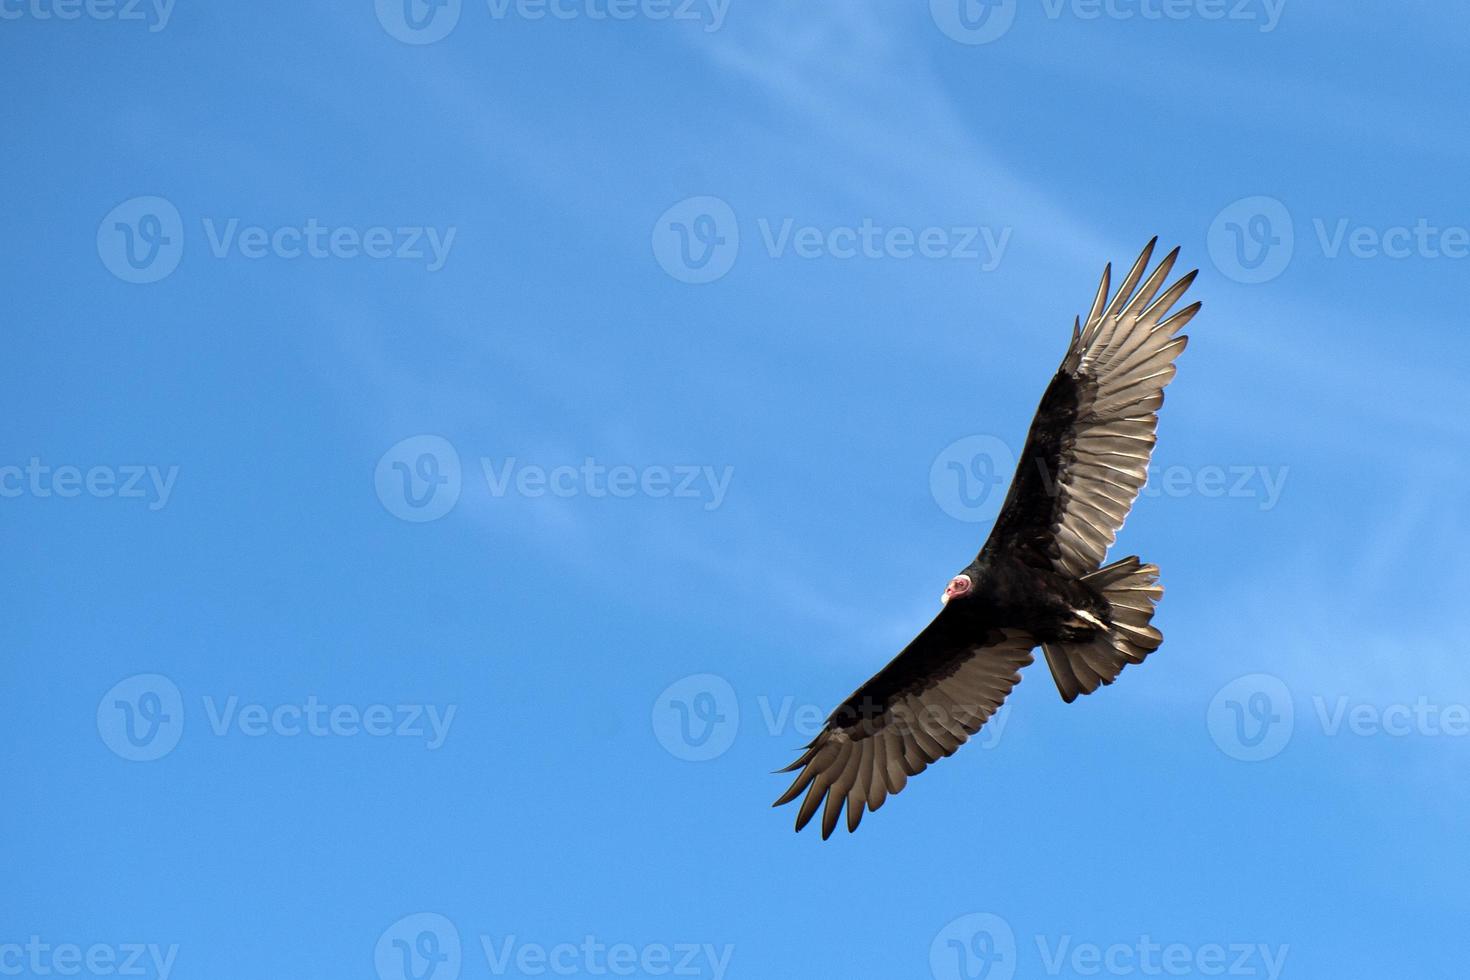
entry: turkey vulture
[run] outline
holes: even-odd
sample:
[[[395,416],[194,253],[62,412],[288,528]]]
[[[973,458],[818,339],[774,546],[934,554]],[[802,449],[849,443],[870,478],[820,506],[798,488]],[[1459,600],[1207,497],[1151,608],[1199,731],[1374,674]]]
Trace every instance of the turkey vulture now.
[[[1149,623],[1163,591],[1155,568],[1132,556],[1104,566],[1105,556],[1145,481],[1163,394],[1189,338],[1176,335],[1202,307],[1199,302],[1169,315],[1198,274],[1193,271],[1161,291],[1179,255],[1177,247],[1144,279],[1158,238],[1152,240],[1110,298],[1111,265],[1106,268],[1087,319],[1076,321],[1068,351],[1040,403],[1006,499],[982,551],[945,587],[940,613],[901,653],[839,706],[797,761],[781,772],[800,772],[775,805],[789,804],[806,791],[795,821],[800,832],[822,806],[822,837],[829,838],[846,806],[848,831],[855,831],[866,809],[875,811],[930,764],[949,755],[994,716],[1040,645],[1063,699],[1068,703],[1113,682],[1127,664],[1139,664],[1162,643],[1162,634]]]

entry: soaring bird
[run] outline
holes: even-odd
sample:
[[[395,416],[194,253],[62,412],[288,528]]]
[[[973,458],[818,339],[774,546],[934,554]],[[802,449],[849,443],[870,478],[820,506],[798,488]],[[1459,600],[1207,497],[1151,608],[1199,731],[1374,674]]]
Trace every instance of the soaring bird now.
[[[1177,333],[1200,311],[1200,302],[1170,314],[1194,280],[1198,269],[1164,288],[1179,254],[1177,247],[1145,278],[1158,238],[1145,248],[1115,293],[1110,291],[1111,265],[1106,268],[1087,318],[1076,320],[1067,352],[1041,400],[1005,501],[981,552],[944,588],[941,611],[902,652],[841,704],[797,761],[782,771],[799,773],[776,807],[804,796],[795,820],[798,832],[822,809],[822,839],[829,838],[846,806],[848,832],[856,831],[865,810],[876,811],[928,765],[952,754],[999,710],[1040,644],[1062,698],[1068,703],[1114,681],[1127,664],[1139,664],[1163,643],[1151,620],[1162,593],[1156,568],[1134,556],[1102,564],[1145,481],[1164,390],[1189,339]]]

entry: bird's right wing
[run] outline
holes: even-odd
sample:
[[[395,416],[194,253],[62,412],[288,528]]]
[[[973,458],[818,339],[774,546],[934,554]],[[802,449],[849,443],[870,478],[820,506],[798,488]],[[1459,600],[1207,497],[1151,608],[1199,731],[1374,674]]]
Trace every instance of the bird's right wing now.
[[[845,805],[849,832],[856,830],[865,808],[874,811],[906,785],[907,779],[958,748],[993,716],[1020,678],[1019,671],[1033,661],[1034,638],[1018,630],[978,627],[949,605],[900,654],[834,711],[825,727],[797,761],[782,772],[800,771],[790,788],[774,805],[787,804],[806,791],[796,819],[796,830],[803,829],[823,803],[822,837],[829,838]]]
[[[1176,335],[1200,309],[1199,302],[1169,315],[1198,273],[1193,271],[1161,292],[1179,253],[1175,248],[1144,281],[1157,239],[1149,243],[1109,302],[1111,266],[1105,271],[1086,323],[1079,320],[1066,356],[1039,406],[1009,492],[987,545],[1079,577],[1099,568],[1145,482],[1164,388],[1175,375],[1174,360],[1185,347],[1189,338]]]

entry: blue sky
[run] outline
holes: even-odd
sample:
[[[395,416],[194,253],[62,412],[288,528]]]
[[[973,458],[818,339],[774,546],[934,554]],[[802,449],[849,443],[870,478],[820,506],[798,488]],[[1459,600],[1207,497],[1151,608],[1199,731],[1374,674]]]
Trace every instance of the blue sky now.
[[[1466,589],[1466,253],[1463,12],[1440,4],[1385,12],[1309,0],[1047,0],[1039,5],[719,2],[512,2],[211,5],[0,0],[0,53],[12,95],[0,104],[5,329],[0,524],[10,562],[0,723],[6,787],[0,825],[10,885],[0,895],[0,975],[479,979],[503,975],[986,977],[1213,975],[1307,978],[1459,975],[1470,688],[1457,621]],[[821,716],[912,637],[984,537],[1006,465],[1106,260],[1127,263],[1155,233],[1203,271],[1192,295],[1206,302],[1163,413],[1154,476],[1117,546],[1162,566],[1164,648],[1113,687],[1068,707],[1038,663],[983,737],[927,772],[853,836],[793,835],[777,776]]]

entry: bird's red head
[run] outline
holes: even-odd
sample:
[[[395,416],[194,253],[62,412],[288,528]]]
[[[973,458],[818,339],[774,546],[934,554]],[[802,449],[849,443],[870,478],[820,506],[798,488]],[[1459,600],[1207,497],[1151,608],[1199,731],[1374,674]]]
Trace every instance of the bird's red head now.
[[[946,604],[953,598],[968,594],[974,586],[969,575],[961,574],[954,577],[948,584],[942,596],[942,604]]]

